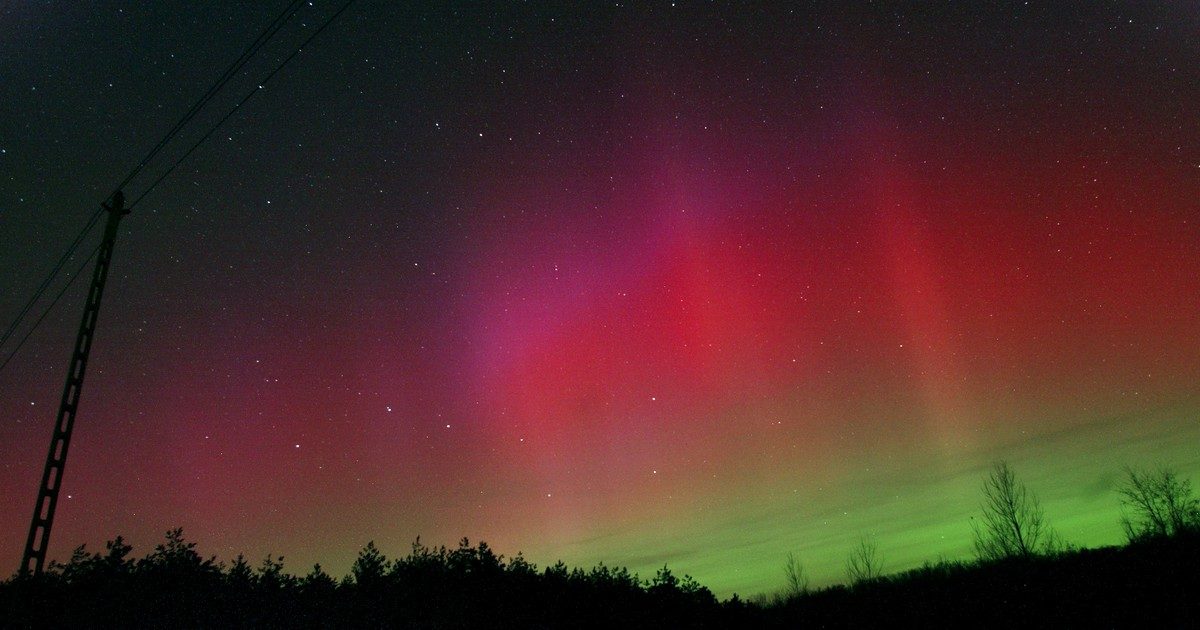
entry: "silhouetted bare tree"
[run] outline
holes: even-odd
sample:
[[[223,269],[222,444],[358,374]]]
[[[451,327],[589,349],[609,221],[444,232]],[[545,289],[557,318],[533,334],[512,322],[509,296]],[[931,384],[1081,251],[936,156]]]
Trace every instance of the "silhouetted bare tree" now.
[[[863,537],[847,559],[845,567],[848,581],[852,584],[857,584],[873,580],[882,576],[882,560],[879,554],[877,545],[874,539],[869,537]]]
[[[1200,527],[1200,502],[1193,496],[1190,481],[1179,478],[1172,470],[1162,469],[1153,472],[1141,471],[1126,467],[1126,480],[1118,490],[1121,496],[1121,503],[1126,512],[1122,517],[1122,523],[1129,541],[1146,538],[1173,535],[1185,530]]]
[[[1029,557],[1036,554],[1052,552],[1057,546],[1056,537],[1045,521],[1044,513],[1036,496],[1017,480],[1007,462],[1001,461],[994,464],[992,470],[984,480],[983,489],[984,499],[981,519],[972,521],[975,549],[980,559],[993,560],[1014,557]]]
[[[785,565],[785,574],[787,582],[787,596],[794,597],[809,593],[809,579],[803,565],[796,557],[793,553],[789,552],[787,558]]]

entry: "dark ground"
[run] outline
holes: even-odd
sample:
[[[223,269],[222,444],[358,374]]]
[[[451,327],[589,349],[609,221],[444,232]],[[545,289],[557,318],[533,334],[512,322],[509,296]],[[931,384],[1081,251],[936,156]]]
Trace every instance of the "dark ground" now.
[[[1200,624],[1200,537],[1193,533],[1138,542],[1122,547],[1066,551],[1055,555],[988,563],[941,563],[849,587],[837,586],[761,607],[736,598],[719,603],[707,588],[664,569],[646,582],[620,568],[568,569],[560,564],[540,570],[521,559],[496,556],[485,543],[474,547],[464,540],[457,549],[415,547],[407,557],[389,561],[371,544],[361,552],[351,575],[338,582],[317,568],[302,577],[285,573],[281,559],[269,558],[255,569],[241,559],[229,566],[203,559],[178,531],[146,557],[133,561],[121,540],[108,543],[105,553],[76,552],[72,560],[35,579],[11,579],[0,584],[0,626],[8,628],[55,627],[237,628],[245,627],[550,628],[705,628],[1018,627],[1193,628]]]

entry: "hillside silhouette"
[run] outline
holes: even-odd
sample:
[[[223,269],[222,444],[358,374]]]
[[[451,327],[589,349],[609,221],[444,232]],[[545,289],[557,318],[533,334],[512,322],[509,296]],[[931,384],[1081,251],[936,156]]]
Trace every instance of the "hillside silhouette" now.
[[[507,559],[482,542],[473,545],[465,537],[456,548],[425,546],[418,538],[407,555],[391,560],[371,542],[361,550],[348,575],[336,580],[317,565],[301,576],[285,571],[283,557],[268,556],[254,567],[241,555],[228,565],[203,556],[178,528],[167,533],[165,541],[141,558],[131,558],[132,548],[119,536],[94,553],[80,545],[66,563],[54,563],[41,575],[19,575],[0,583],[0,625],[7,628],[78,627],[332,628],[337,627],[454,628],[573,628],[1016,627],[1196,627],[1200,614],[1200,510],[1187,482],[1169,471],[1143,472],[1127,469],[1127,481],[1120,490],[1128,545],[1079,550],[1053,541],[1035,496],[1020,484],[1005,462],[998,463],[984,483],[983,519],[996,529],[976,528],[976,561],[941,561],[892,575],[880,575],[874,540],[864,539],[847,562],[848,584],[809,591],[801,563],[790,554],[783,568],[789,590],[772,598],[718,600],[711,591],[688,576],[679,577],[665,566],[647,580],[622,568],[601,565],[587,570],[558,563],[541,569],[519,555]],[[1036,524],[1039,538],[1030,538],[1030,523]]]

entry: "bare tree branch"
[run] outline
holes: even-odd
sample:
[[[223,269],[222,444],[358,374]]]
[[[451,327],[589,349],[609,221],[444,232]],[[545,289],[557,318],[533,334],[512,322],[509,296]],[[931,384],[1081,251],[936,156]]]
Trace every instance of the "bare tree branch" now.
[[[863,537],[852,552],[846,562],[846,572],[848,580],[851,584],[857,584],[873,580],[882,576],[882,560],[878,552],[877,544],[873,538]]]
[[[1012,557],[1029,557],[1036,554],[1052,552],[1057,546],[1056,537],[1045,521],[1044,513],[1037,498],[1022,484],[1017,481],[1013,472],[1006,462],[1000,461],[995,464],[983,484],[984,499],[981,518],[972,522],[975,548],[979,557],[986,560],[993,560]]]
[[[1178,477],[1173,471],[1162,469],[1153,472],[1141,471],[1126,467],[1126,481],[1118,490],[1121,496],[1121,505],[1126,512],[1122,518],[1122,524],[1129,541],[1146,538],[1171,536],[1186,530],[1200,527],[1200,501],[1193,497],[1190,481]]]
[[[809,579],[802,563],[797,559],[793,553],[789,552],[787,556],[785,567],[785,573],[787,581],[787,595],[793,597],[803,595],[809,593]]]

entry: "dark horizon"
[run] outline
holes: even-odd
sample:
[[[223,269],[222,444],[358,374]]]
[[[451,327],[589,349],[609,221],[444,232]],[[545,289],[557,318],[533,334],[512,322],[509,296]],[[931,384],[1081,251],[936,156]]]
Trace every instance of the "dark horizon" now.
[[[1129,545],[1096,549],[1065,548],[1054,536],[1040,537],[1041,508],[1004,463],[996,464],[983,491],[993,509],[983,512],[1008,523],[999,529],[976,529],[977,562],[938,560],[901,573],[881,574],[874,569],[875,545],[865,541],[847,562],[847,584],[813,590],[789,557],[789,588],[770,596],[718,600],[705,586],[664,566],[645,579],[621,567],[571,568],[561,563],[541,568],[520,557],[504,558],[484,543],[432,548],[415,541],[406,556],[389,558],[370,542],[359,552],[349,575],[337,580],[317,565],[305,574],[288,572],[281,557],[267,556],[257,566],[240,556],[231,565],[204,558],[177,528],[164,541],[139,559],[119,537],[98,554],[77,548],[66,565],[52,565],[48,572],[0,581],[0,606],[8,626],[160,627],[180,624],[199,627],[405,627],[738,628],[922,626],[953,627],[1075,626],[1182,627],[1195,622],[1200,606],[1194,597],[1200,548],[1200,507],[1188,484],[1170,472],[1127,471],[1122,488]]]

